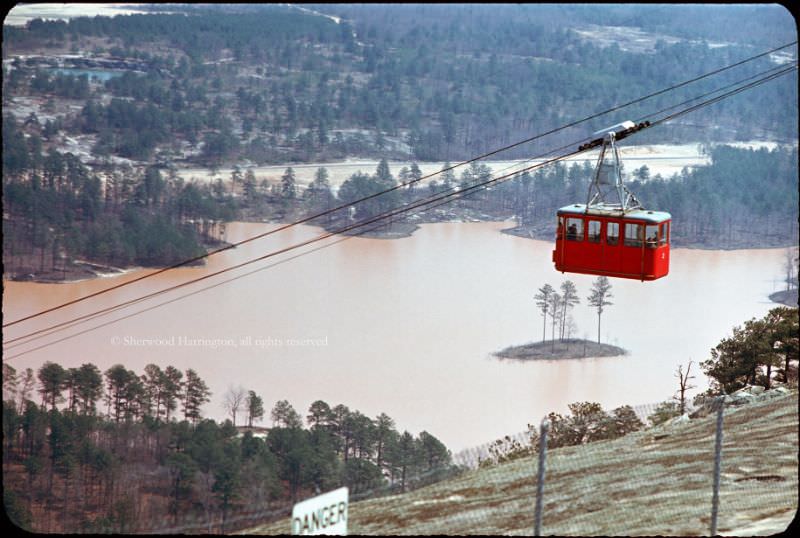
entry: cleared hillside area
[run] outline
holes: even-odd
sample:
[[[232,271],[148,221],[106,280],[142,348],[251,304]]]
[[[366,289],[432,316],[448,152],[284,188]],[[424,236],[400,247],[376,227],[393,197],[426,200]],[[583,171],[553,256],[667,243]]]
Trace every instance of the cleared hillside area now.
[[[711,509],[715,415],[639,431],[616,440],[548,450],[542,535],[708,535]],[[723,535],[770,535],[784,530],[794,518],[798,503],[798,400],[797,391],[725,410],[718,532]],[[348,532],[352,534],[491,534],[528,535],[533,534],[537,463],[528,456],[499,466],[469,471],[456,478],[405,494],[350,503]],[[289,519],[250,529],[244,533],[287,534],[290,528]]]

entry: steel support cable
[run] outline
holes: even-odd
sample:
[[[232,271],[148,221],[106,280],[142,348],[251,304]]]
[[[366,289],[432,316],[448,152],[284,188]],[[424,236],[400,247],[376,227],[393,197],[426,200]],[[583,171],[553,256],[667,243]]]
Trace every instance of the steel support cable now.
[[[774,67],[739,80],[697,96],[685,100],[679,103],[664,108],[658,111],[638,118],[635,122],[638,123],[652,117],[686,105],[694,101],[705,98],[716,93],[724,91],[757,78],[761,77],[787,69],[786,65],[780,65]],[[692,125],[692,127],[706,127],[702,126]]]
[[[441,202],[424,209],[428,210],[450,202],[456,197],[467,196],[496,183],[505,181],[521,173],[545,166],[583,152],[577,150],[534,165],[526,169],[478,183],[461,190],[439,193],[431,197],[348,226],[335,232],[330,232],[272,252],[227,268],[172,286],[151,293],[77,318],[9,340],[9,348],[27,344],[61,330],[71,328],[75,325],[158,296],[213,277],[290,251],[346,232],[437,202]],[[94,330],[149,310],[225,283],[225,281],[158,305],[67,336],[18,353],[3,359],[10,360]],[[312,252],[319,249],[315,249],[281,261],[281,263]],[[574,142],[561,148],[574,147],[579,143]],[[354,234],[340,240],[344,240],[359,235]],[[26,342],[14,343],[27,338]],[[337,243],[333,242],[321,248]],[[380,223],[375,228],[384,225]],[[253,271],[246,275],[257,272]]]
[[[342,242],[360,236],[357,234],[344,236],[334,241],[315,248],[278,261],[268,265],[185,294],[163,302],[72,334],[6,358],[3,360],[10,360],[18,357],[59,343],[130,318],[159,308],[200,293],[274,267],[329,247]],[[47,332],[29,340],[11,345],[7,349],[23,346],[36,340],[75,326],[123,309],[148,299],[148,296],[131,301],[127,304],[117,305],[101,312],[90,314],[81,319],[77,319],[42,330]],[[444,200],[423,209],[420,213],[433,209],[451,202],[451,200]],[[358,233],[361,234],[384,226],[382,222]],[[462,196],[466,197],[479,191],[474,191]],[[32,334],[21,338],[26,338]]]
[[[677,108],[719,92],[723,91],[769,73],[785,69],[785,65],[780,65],[770,69],[760,72],[745,78],[691,98],[649,114],[642,116],[635,120],[635,123],[639,123],[649,118]],[[520,166],[543,157],[523,159],[498,171],[500,173],[504,172],[517,166]]]
[[[639,117],[634,123],[639,123],[649,118],[677,108],[699,100],[719,92],[726,90],[767,74],[774,72],[787,70],[785,64],[774,67],[712,90],[685,100],[681,102],[662,109],[658,111]],[[542,156],[526,159],[522,159],[515,163],[499,170],[498,172],[502,173],[515,167],[530,163],[535,160],[544,158],[557,150],[553,150]],[[782,72],[778,75],[786,74]]]
[[[245,273],[194,291],[125,316],[48,344],[51,345],[95,329],[105,326],[177,301],[183,298],[188,297],[256,273],[274,267],[353,238],[358,237],[362,234],[380,228],[386,224],[380,222],[375,225],[360,231],[356,234],[346,235],[334,241]],[[134,305],[152,298],[151,296],[145,296],[117,305],[76,318],[9,340],[5,348],[6,350],[25,345],[39,339],[73,327],[80,324]],[[450,202],[450,200],[446,200],[425,208],[419,212],[420,214]],[[32,338],[23,342],[18,341],[28,338]],[[160,294],[160,292],[155,292],[153,296]]]
[[[10,340],[8,344],[46,332],[51,335],[58,327],[71,326],[78,322],[96,317],[182,287],[262,260],[330,237],[337,234],[346,232],[432,203],[441,200],[446,200],[440,204],[424,209],[423,211],[448,203],[453,200],[447,199],[456,196],[464,196],[495,183],[501,183],[518,174],[580,154],[584,151],[575,151],[518,171],[473,185],[466,189],[452,192],[448,194],[439,193],[430,198],[415,202],[379,215],[368,220],[351,225],[337,231],[328,233],[285,248],[205,276],[154,292],[148,295],[77,318]],[[664,118],[654,120],[651,125],[662,123],[678,116],[709,105],[788,73],[796,69],[796,64],[780,71],[714,98]],[[547,152],[545,155],[576,145],[578,141]],[[12,358],[39,348],[35,348],[9,358]],[[8,347],[30,343],[32,339],[20,344]]]
[[[89,294],[3,324],[3,329],[46,314],[152,277],[170,270],[185,266],[246,243],[254,241],[315,219],[394,191],[464,165],[486,158],[596,118],[679,88],[774,53],[780,50],[796,45],[798,41],[794,41],[739,61],[639,98],[545,132],[471,159],[403,184],[399,184],[391,188],[327,210],[281,226],[275,229],[180,262],[157,270],[128,281]]]
[[[797,70],[797,62],[779,71],[771,74],[730,91],[709,100],[679,111],[650,123],[653,125],[663,123],[701,108],[705,107],[737,94],[788,74]]]
[[[280,232],[290,228],[359,204],[377,197],[412,185],[456,168],[485,158],[546,136],[615,110],[611,109],[549,131],[457,164],[440,170],[408,182],[396,185],[390,188],[335,207],[280,226],[272,230],[225,246],[138,277],[129,281],[123,282],[78,298],[7,323],[2,325],[3,328],[9,327],[115,290],[144,280],[171,270],[185,266],[239,246]]]
[[[512,176],[528,170],[520,170],[510,174],[492,180],[474,185],[463,191],[457,191],[448,195],[436,197],[429,200],[425,200],[417,201],[414,205],[401,207],[384,215],[379,215],[371,220],[355,224],[337,232],[327,234],[295,246],[288,247],[288,251],[313,242],[327,238],[337,233],[348,231],[385,218],[420,207],[453,195],[462,194],[473,189],[485,187],[492,183],[505,181]],[[82,320],[96,317],[101,314],[119,309],[128,305],[133,304],[162,293],[193,283],[195,281],[191,281],[180,285],[159,291],[144,297],[135,299],[122,304],[118,305],[53,326],[14,339],[7,343],[15,342],[22,339],[28,338],[40,333],[46,332],[50,334],[58,331],[52,330],[59,327],[68,325],[72,326],[77,322]],[[783,68],[783,71],[757,81],[746,86],[718,97],[669,117],[654,121],[660,123],[677,116],[688,112],[702,106],[707,106],[721,99],[740,92],[792,71],[795,67]],[[573,155],[570,154],[560,157],[549,162],[541,163],[535,167],[542,166],[556,160],[565,159]],[[264,257],[246,262],[244,265],[258,261]],[[223,272],[241,267],[241,265],[221,271]],[[214,276],[221,273],[218,272],[203,278]],[[568,145],[558,149],[562,149],[571,146]],[[551,150],[551,153],[559,150]],[[448,200],[442,203],[448,203]],[[365,230],[358,233],[364,233]],[[28,343],[32,340],[30,340],[24,343]],[[433,208],[431,207],[424,210]]]

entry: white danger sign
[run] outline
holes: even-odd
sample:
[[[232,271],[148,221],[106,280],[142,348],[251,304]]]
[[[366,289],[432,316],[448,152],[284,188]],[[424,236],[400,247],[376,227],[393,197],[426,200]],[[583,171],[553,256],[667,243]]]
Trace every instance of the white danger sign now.
[[[347,535],[348,487],[343,487],[338,489],[295,504],[292,511],[292,535]]]

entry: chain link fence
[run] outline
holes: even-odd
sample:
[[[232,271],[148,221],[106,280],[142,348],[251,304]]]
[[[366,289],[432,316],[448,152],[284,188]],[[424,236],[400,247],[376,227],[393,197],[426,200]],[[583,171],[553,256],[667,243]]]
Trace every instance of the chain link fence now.
[[[573,404],[566,415],[549,414],[538,426],[529,426],[527,431],[457,453],[453,457],[454,467],[430,470],[408,485],[404,494],[395,485],[351,494],[347,530],[352,534],[406,534],[578,535],[768,535],[783,531],[793,519],[798,505],[798,430],[797,391],[780,388],[755,394],[745,391],[725,398],[724,406],[714,399],[679,416],[665,418],[663,404],[623,407],[607,412],[592,404]],[[277,518],[274,522],[241,529],[245,532],[272,534],[289,533],[289,505],[280,513],[248,515],[248,520]]]

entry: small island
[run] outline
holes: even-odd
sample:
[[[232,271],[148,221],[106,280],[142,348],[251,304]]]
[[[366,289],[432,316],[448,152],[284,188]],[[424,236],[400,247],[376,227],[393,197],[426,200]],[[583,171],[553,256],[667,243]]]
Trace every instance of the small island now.
[[[537,360],[550,360],[621,356],[628,353],[625,349],[615,346],[582,339],[567,339],[557,342],[543,342],[529,343],[517,346],[510,346],[492,355],[501,359],[511,359],[524,361]]]
[[[798,304],[798,288],[784,290],[773,293],[769,295],[769,299],[773,302],[782,304],[786,306],[792,307],[796,307]]]
[[[411,237],[415,231],[419,229],[419,225],[405,222],[392,222],[387,225],[383,225],[368,227],[357,227],[347,230],[348,224],[323,226],[326,231],[343,235],[360,237],[374,239],[397,239]],[[340,231],[345,228],[347,231]],[[338,223],[338,220],[333,222]]]

